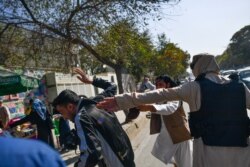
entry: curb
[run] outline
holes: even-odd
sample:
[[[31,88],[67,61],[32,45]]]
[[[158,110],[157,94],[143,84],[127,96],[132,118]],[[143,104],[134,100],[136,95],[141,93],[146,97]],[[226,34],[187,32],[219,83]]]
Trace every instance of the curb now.
[[[144,112],[143,113],[141,112],[138,118],[129,123],[122,126],[125,131],[130,139],[130,140],[134,140],[133,139],[140,131],[147,123],[150,119],[146,118],[146,114],[148,113]]]

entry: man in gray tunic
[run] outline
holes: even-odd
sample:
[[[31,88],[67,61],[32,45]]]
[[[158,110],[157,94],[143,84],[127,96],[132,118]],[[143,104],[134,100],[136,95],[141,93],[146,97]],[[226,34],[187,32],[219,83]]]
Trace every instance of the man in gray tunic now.
[[[190,108],[190,120],[189,120],[192,136],[194,137],[193,150],[193,167],[250,167],[250,147],[248,146],[249,140],[248,134],[249,120],[246,109],[250,107],[250,91],[245,85],[236,80],[230,80],[219,75],[219,68],[213,55],[205,54],[200,54],[195,56],[194,56],[191,65],[192,71],[197,80],[187,83],[178,87],[166,89],[159,89],[144,93],[130,93],[118,95],[112,98],[108,98],[98,104],[98,107],[106,109],[110,111],[134,107],[143,104],[148,104],[163,101],[181,100],[187,102]]]

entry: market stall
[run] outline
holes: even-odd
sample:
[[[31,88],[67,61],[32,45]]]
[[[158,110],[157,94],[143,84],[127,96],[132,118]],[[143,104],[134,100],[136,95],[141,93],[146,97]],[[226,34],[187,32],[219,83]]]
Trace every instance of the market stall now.
[[[26,92],[32,89],[37,88],[39,84],[39,80],[37,78],[33,78],[28,76],[18,74],[4,69],[0,69],[0,97],[3,102],[3,106],[7,107],[8,116],[9,124],[10,124],[20,119],[24,116],[25,116],[25,110],[26,108],[23,101],[26,95],[25,91]],[[17,136],[15,137],[30,138],[35,138],[36,134],[36,127],[28,123],[26,123],[11,130],[12,135]],[[25,93],[20,93],[23,92]]]
[[[22,75],[9,71],[0,69],[0,96],[14,94],[27,91],[35,88],[38,87],[39,81],[37,78],[33,78],[28,76]]]

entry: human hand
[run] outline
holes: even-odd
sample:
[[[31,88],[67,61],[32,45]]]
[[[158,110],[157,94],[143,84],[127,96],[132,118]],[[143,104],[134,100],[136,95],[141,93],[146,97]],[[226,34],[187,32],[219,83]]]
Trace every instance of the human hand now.
[[[104,109],[108,111],[112,111],[114,112],[119,110],[119,108],[116,101],[114,97],[107,97],[109,98],[104,98],[104,100],[98,103],[97,103],[96,107],[100,109]]]
[[[81,75],[76,77],[81,81],[86,84],[92,84],[93,81],[87,77],[86,72],[85,74],[85,70],[84,72],[81,68],[74,68],[73,71],[79,75]]]
[[[149,104],[143,104],[136,107],[137,108],[141,111],[146,111],[155,112],[155,107],[154,109],[153,105]]]
[[[55,119],[59,120],[62,116],[61,114],[54,114],[53,117],[53,119]]]

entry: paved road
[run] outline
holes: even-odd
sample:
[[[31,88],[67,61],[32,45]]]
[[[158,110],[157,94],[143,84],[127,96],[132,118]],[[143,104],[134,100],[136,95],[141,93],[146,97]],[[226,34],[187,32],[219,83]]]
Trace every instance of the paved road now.
[[[167,165],[163,163],[150,154],[157,135],[149,135],[149,121],[145,124],[145,128],[133,139],[132,144],[135,154],[135,159],[136,167],[173,167],[173,165],[171,164]]]

